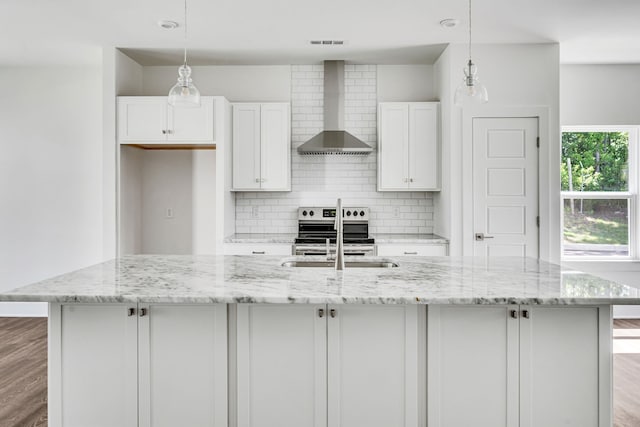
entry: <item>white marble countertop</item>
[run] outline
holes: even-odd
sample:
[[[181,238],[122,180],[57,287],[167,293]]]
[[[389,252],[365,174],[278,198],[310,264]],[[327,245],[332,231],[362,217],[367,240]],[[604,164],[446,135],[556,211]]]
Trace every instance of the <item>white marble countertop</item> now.
[[[378,234],[372,234],[370,237],[374,238],[376,243],[381,244],[447,244],[448,240],[440,236],[433,234],[388,234],[380,233]],[[224,239],[224,243],[282,243],[293,244],[297,234],[277,233],[236,233]]]
[[[354,268],[338,272],[330,268],[291,268],[279,266],[284,258],[275,256],[185,256],[135,255],[113,260],[0,294],[0,301],[95,302],[256,303],[309,303],[436,304],[640,304],[639,290],[555,265],[526,258],[488,258],[428,257],[417,259],[399,259],[397,268]]]
[[[297,234],[293,233],[236,233],[224,239],[224,243],[282,243],[293,244]]]

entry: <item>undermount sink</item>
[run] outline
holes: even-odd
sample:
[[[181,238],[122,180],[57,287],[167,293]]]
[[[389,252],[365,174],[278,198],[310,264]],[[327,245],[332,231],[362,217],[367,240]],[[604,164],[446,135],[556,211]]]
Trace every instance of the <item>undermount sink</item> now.
[[[345,260],[345,268],[392,268],[400,266],[397,262],[389,259],[368,260],[362,259],[364,260]],[[333,268],[335,264],[335,261],[327,260],[310,260],[299,259],[295,260],[286,260],[281,263],[281,267],[318,267]]]

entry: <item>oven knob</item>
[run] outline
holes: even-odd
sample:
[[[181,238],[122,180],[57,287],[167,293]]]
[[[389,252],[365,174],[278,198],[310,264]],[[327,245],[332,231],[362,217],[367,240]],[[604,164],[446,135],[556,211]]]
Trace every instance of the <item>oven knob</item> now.
[[[358,214],[358,213],[355,209],[353,212],[353,216],[357,216]]]
[[[314,211],[310,211],[309,214],[310,216],[314,216]]]
[[[346,214],[347,216],[351,216],[351,211],[347,211]]]
[[[308,214],[306,210],[305,209],[302,213],[303,216],[307,216],[307,214]]]
[[[365,212],[364,211],[360,211],[360,216],[364,216],[365,214]]]

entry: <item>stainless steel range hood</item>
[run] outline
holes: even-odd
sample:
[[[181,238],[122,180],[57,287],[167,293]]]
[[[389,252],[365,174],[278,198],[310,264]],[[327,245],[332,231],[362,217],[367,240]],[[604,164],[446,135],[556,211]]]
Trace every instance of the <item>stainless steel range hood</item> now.
[[[344,130],[344,61],[324,61],[324,130],[298,147],[297,152],[302,155],[366,155],[373,151],[372,147]]]

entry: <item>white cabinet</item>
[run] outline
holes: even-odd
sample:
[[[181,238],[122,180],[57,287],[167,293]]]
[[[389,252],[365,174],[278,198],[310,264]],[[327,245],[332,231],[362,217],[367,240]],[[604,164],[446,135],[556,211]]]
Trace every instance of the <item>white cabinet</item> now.
[[[610,342],[609,307],[577,306],[429,306],[428,311],[428,427],[558,427],[568,425],[586,427],[610,427]]]
[[[446,243],[430,244],[411,244],[390,243],[386,244],[376,244],[377,255],[390,257],[395,256],[448,256],[448,246]]]
[[[176,108],[168,105],[166,97],[118,97],[118,113],[117,117],[118,137],[119,142],[125,144],[144,145],[148,144],[187,145],[214,144],[214,97],[201,97],[201,106],[196,108]]]
[[[233,191],[291,191],[291,156],[289,103],[266,103],[262,104],[248,103],[233,104]]]
[[[440,191],[440,159],[439,136],[439,103],[433,102],[392,102],[379,104],[378,137],[378,191]]]
[[[49,421],[52,427],[120,426],[160,427],[186,424],[199,426],[222,427],[227,425],[227,345],[226,305],[141,304],[139,308],[134,304],[50,304],[50,360]]]
[[[49,427],[110,427],[114,426],[137,427],[137,320],[134,305],[120,304],[50,304],[49,317],[49,387],[48,391]],[[129,309],[134,310],[133,315],[129,316]]]
[[[224,255],[277,255],[288,256],[292,255],[292,244],[278,243],[224,243]]]
[[[343,305],[275,305],[243,304],[237,306],[237,426],[242,427],[282,426],[287,427],[359,427],[418,426],[422,417],[420,396],[424,396],[424,373],[421,369],[420,357],[424,357],[423,307],[398,305],[359,306]]]

